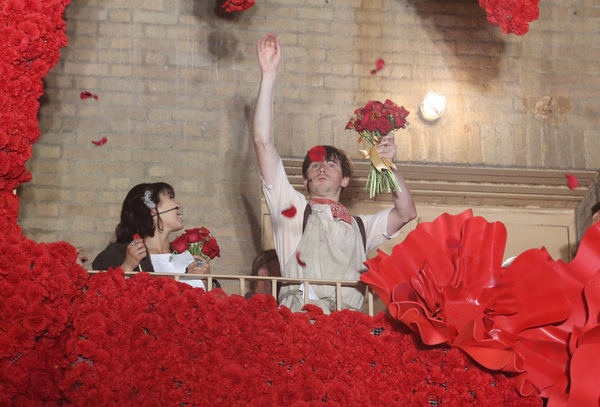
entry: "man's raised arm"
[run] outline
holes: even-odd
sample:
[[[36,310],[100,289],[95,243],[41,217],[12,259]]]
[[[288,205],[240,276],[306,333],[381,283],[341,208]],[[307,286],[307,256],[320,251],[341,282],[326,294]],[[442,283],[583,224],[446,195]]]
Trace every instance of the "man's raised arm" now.
[[[275,180],[279,159],[279,155],[273,143],[271,131],[273,115],[273,96],[277,70],[280,59],[280,46],[275,34],[267,33],[262,40],[258,40],[257,45],[257,54],[261,71],[261,81],[255,109],[253,128],[253,141],[262,178],[267,185],[271,185]]]

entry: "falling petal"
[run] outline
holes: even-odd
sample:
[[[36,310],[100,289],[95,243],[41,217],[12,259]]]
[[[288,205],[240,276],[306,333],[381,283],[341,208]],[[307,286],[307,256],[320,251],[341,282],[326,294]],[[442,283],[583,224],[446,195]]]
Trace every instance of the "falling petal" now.
[[[82,91],[80,95],[80,99],[86,99],[92,97],[97,100],[98,100],[98,95],[96,94],[94,94],[88,91]]]
[[[567,180],[567,184],[570,189],[572,189],[572,190],[577,188],[579,184],[578,180],[575,176],[571,174],[567,174],[566,176]]]
[[[377,59],[376,62],[376,69],[372,70],[371,69],[371,74],[374,75],[380,70],[384,68],[385,67],[385,63],[383,59]]]
[[[107,140],[107,139],[108,138],[104,137],[99,141],[92,141],[92,143],[98,146],[102,146],[102,145],[106,144]]]
[[[283,216],[291,218],[295,216],[297,212],[296,208],[293,206],[289,207],[291,208],[286,209],[281,212]]]
[[[327,155],[327,154],[326,150],[324,146],[316,146],[309,150],[308,154],[312,162],[320,162],[324,161]]]
[[[301,260],[300,257],[300,253],[298,252],[296,252],[296,258],[298,263],[301,267],[305,267],[306,265],[306,263]]]

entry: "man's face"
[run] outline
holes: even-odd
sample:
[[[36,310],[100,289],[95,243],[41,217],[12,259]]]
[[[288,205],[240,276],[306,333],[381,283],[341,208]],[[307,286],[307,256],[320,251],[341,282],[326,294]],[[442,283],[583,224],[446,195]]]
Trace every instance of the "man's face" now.
[[[592,224],[593,224],[599,221],[600,219],[600,211],[596,211],[593,216],[592,219]]]
[[[314,161],[309,164],[307,171],[307,177],[304,181],[304,185],[309,189],[311,196],[316,197],[338,200],[341,189],[348,185],[349,181],[349,177],[344,177],[339,162],[331,160],[329,161]]]

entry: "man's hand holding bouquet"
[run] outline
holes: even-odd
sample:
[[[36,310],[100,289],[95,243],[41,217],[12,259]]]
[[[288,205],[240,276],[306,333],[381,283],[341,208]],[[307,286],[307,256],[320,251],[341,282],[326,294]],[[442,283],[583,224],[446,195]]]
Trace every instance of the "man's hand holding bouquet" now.
[[[407,123],[406,118],[409,113],[403,106],[398,106],[389,99],[384,103],[377,101],[369,101],[366,106],[355,111],[355,117],[351,118],[345,129],[354,129],[360,136],[357,142],[365,141],[370,145],[369,149],[360,151],[363,158],[371,158],[371,163],[366,188],[371,198],[380,193],[389,192],[400,189],[396,178],[392,171],[395,166],[391,160],[395,154],[394,131],[405,128]],[[384,156],[379,155],[381,151],[385,151]]]

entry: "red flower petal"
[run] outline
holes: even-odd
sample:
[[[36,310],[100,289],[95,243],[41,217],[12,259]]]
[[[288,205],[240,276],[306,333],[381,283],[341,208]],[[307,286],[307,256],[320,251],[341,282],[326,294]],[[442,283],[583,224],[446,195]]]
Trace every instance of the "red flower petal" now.
[[[300,253],[298,252],[296,252],[296,257],[297,261],[300,266],[305,267],[306,265],[306,263],[301,260],[300,257]]]
[[[283,216],[291,218],[295,216],[297,212],[296,208],[293,206],[292,206],[288,209],[284,210],[281,212]]]
[[[141,238],[142,237],[138,234],[136,234],[133,236],[133,240],[136,240]]]
[[[312,162],[320,162],[324,161],[327,155],[327,154],[326,150],[324,146],[316,146],[309,150],[308,154]]]
[[[370,71],[373,76],[377,72],[385,67],[385,63],[383,59],[382,60],[381,58],[376,60],[376,69]]]
[[[98,100],[98,95],[96,94],[94,94],[88,91],[82,91],[80,95],[80,99],[86,99],[90,97],[92,97],[97,100]]]
[[[92,143],[98,146],[102,146],[102,145],[106,144],[107,140],[107,139],[108,138],[104,137],[99,141],[92,141]]]
[[[567,180],[567,184],[569,188],[573,190],[574,189],[578,187],[578,180],[575,176],[571,174],[567,174],[566,176]]]

